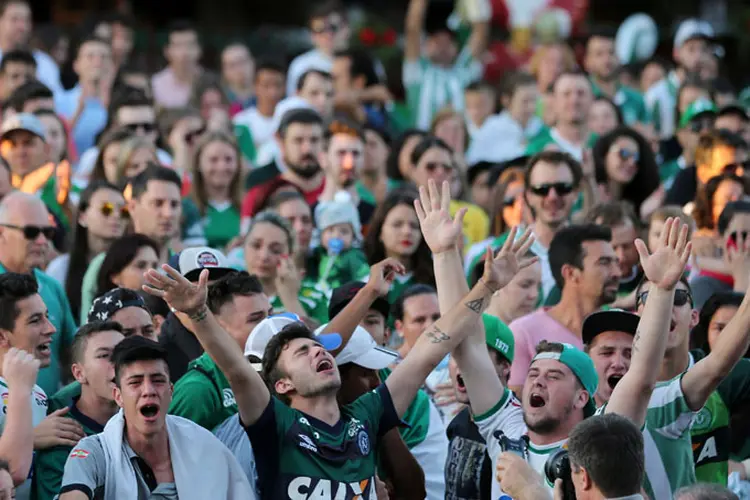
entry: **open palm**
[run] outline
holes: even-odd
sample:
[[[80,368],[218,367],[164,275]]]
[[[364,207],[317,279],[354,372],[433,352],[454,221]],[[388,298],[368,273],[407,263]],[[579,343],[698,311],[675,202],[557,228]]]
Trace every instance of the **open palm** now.
[[[456,247],[461,236],[462,238],[463,218],[467,209],[461,209],[453,219],[450,214],[450,186],[447,181],[442,184],[442,195],[435,182],[430,180],[427,188],[422,186],[419,190],[420,199],[415,201],[415,208],[424,238],[431,251],[435,254],[447,251]]]
[[[153,269],[148,271],[145,275],[146,284],[143,286],[143,290],[150,294],[164,299],[170,307],[177,311],[190,315],[200,310],[206,305],[207,297],[208,271],[204,269],[200,275],[198,283],[192,283],[169,265],[163,265],[166,276]]]
[[[676,285],[683,273],[691,251],[691,244],[688,240],[688,226],[680,224],[679,218],[669,218],[666,222],[656,249],[651,255],[643,241],[639,239],[635,242],[640,258],[641,265],[648,280],[659,288],[670,289]]]
[[[514,227],[511,231],[506,241],[496,256],[492,257],[492,250],[488,247],[485,262],[483,278],[486,284],[494,290],[498,290],[507,285],[520,270],[531,265],[537,261],[538,257],[525,257],[534,241],[534,237],[528,227],[520,238],[516,239],[518,228]]]

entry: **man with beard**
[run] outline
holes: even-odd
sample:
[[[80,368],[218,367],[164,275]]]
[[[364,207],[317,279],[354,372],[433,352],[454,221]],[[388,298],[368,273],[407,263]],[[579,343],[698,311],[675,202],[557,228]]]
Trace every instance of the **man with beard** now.
[[[286,112],[281,119],[276,138],[280,152],[271,163],[251,171],[246,183],[249,189],[242,203],[242,218],[250,217],[262,196],[275,184],[292,184],[302,192],[308,204],[313,205],[324,190],[327,177],[320,166],[323,148],[323,120],[317,112],[308,108],[293,108]]]
[[[323,168],[325,175],[324,189],[319,198],[320,205],[333,201],[339,191],[346,191],[350,196],[351,201],[357,208],[361,225],[366,226],[369,222],[375,210],[375,206],[359,197],[356,185],[363,168],[364,160],[365,136],[359,126],[354,123],[341,120],[335,120],[328,127],[326,134],[327,151]]]
[[[689,19],[682,22],[675,35],[673,49],[673,56],[677,67],[664,78],[647,90],[645,96],[646,105],[651,115],[653,123],[662,140],[666,140],[672,137],[675,131],[675,111],[678,88],[691,76],[699,77],[702,68],[707,62],[710,57],[711,41],[715,35],[713,29],[707,22],[696,19]]]
[[[582,329],[583,321],[588,315],[615,300],[621,275],[617,256],[610,242],[612,234],[608,228],[591,225],[576,225],[561,229],[555,236],[550,246],[550,266],[561,293],[561,299],[554,307],[540,309],[509,324],[515,339],[515,356],[508,385],[518,395],[528,377],[528,371],[533,360],[538,353],[537,346],[542,340],[569,344],[583,350]]]
[[[589,75],[595,97],[603,95],[611,99],[620,109],[625,124],[631,126],[638,124],[644,125],[648,123],[649,119],[644,100],[640,92],[619,83],[619,74],[620,64],[615,51],[615,33],[604,30],[594,32],[590,35],[586,44],[584,67]]]
[[[552,147],[569,154],[579,161],[584,161],[584,150],[591,145],[591,135],[587,127],[589,110],[593,101],[592,84],[583,72],[563,72],[557,79],[553,86],[553,106],[555,110],[556,121],[554,127],[545,130],[528,144],[526,154],[535,154]]]

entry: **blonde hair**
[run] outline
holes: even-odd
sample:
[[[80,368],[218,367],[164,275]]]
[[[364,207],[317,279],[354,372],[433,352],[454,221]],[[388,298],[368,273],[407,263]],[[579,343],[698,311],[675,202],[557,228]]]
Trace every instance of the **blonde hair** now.
[[[563,56],[563,72],[576,70],[577,64],[573,50],[567,44],[556,42],[542,45],[535,50],[529,62],[529,70],[532,75],[538,79],[540,67],[545,55],[550,50],[558,48],[562,50]],[[548,89],[541,89],[542,92],[546,92]]]
[[[241,152],[233,136],[221,131],[207,131],[200,139],[195,147],[191,169],[193,178],[191,195],[198,208],[202,215],[204,216],[209,202],[205,188],[205,180],[200,170],[200,160],[204,149],[210,144],[217,142],[221,142],[230,146],[235,151],[237,164],[237,168],[229,188],[229,195],[231,199],[232,206],[239,211],[241,206],[243,191],[243,167],[241,157]]]
[[[120,186],[125,179],[125,173],[129,162],[134,153],[141,149],[149,149],[153,154],[153,161],[158,164],[158,159],[155,146],[149,139],[139,136],[134,136],[127,139],[122,143],[121,148],[117,157],[117,163],[116,179],[112,180],[112,183]]]
[[[434,135],[439,125],[443,122],[454,118],[458,119],[462,126],[464,138],[464,149],[468,148],[470,140],[470,135],[463,115],[451,107],[445,107],[434,114],[430,127],[430,134]],[[463,153],[466,151],[461,151],[459,153]]]

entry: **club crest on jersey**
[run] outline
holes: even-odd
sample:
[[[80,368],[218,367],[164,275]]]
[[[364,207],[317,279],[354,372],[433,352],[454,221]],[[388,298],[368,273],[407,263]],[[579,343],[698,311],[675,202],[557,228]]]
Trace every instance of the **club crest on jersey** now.
[[[317,447],[313,440],[308,436],[304,434],[299,434],[298,436],[300,440],[298,444],[300,447],[308,450],[312,452],[317,453],[318,451]]]
[[[366,456],[369,454],[371,446],[369,436],[366,430],[363,429],[358,432],[357,438],[357,444],[361,455]]]
[[[236,403],[235,397],[232,390],[228,388],[224,388],[222,392],[223,398],[223,407],[228,408],[233,406],[237,404]]]

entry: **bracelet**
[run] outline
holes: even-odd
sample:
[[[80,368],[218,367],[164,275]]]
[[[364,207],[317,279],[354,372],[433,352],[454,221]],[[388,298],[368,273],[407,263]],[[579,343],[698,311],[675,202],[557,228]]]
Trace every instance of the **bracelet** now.
[[[194,322],[199,322],[205,320],[207,316],[207,311],[205,306],[198,311],[193,314],[189,315],[190,320]]]
[[[480,277],[479,282],[493,294],[497,292],[500,288],[494,289],[483,279],[485,278],[481,278]]]

